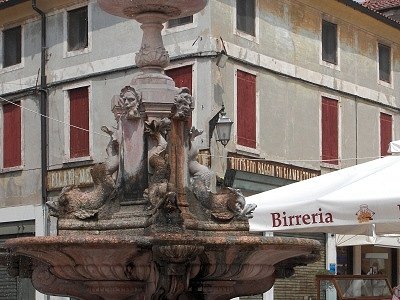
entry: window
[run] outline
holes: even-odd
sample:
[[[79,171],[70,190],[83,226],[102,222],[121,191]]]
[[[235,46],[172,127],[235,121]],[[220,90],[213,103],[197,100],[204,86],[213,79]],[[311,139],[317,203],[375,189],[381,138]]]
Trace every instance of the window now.
[[[256,4],[256,0],[237,0],[236,3],[236,28],[241,31],[253,36],[255,36],[255,26]]]
[[[381,156],[387,156],[388,154],[389,143],[392,141],[392,116],[384,113],[380,113],[380,142]]]
[[[21,278],[23,276],[13,277],[8,274],[8,267],[6,266],[0,265],[0,299],[31,300],[35,300],[35,290],[33,286],[30,278]],[[4,223],[0,224],[0,249],[4,248],[5,241],[12,238],[27,237],[31,237],[35,234],[26,231],[31,231],[26,229],[32,227],[31,222],[26,221],[24,222],[14,222]],[[22,258],[26,264],[27,263],[26,259]]]
[[[379,60],[379,80],[384,81],[390,83],[391,79],[391,48],[387,46],[382,44],[378,44]]]
[[[330,98],[323,97],[322,100],[321,126],[322,134],[322,161],[329,164],[338,165],[338,115],[338,101]]]
[[[327,21],[323,20],[322,23],[322,60],[336,65],[337,63],[337,25]]]
[[[167,28],[171,28],[188,24],[193,23],[193,15],[189,16],[176,19],[169,20],[167,23]]]
[[[21,110],[20,103],[21,102],[15,102],[16,105],[8,103],[3,105],[3,168],[8,168],[17,167],[22,165],[21,153],[22,149],[21,144]]]
[[[256,76],[243,71],[237,70],[237,143],[240,145],[255,149],[256,149]]]
[[[70,115],[70,135],[69,142],[70,158],[88,157],[90,155],[89,146],[89,106],[88,87],[80,87],[82,88],[73,89],[68,91],[69,95]]]
[[[176,87],[180,88],[185,87],[189,88],[189,89],[192,94],[192,65],[188,65],[188,66],[179,67],[179,68],[170,69],[165,71],[166,75],[170,77],[174,80]],[[192,118],[190,117],[188,121],[188,126],[191,127],[192,125]]]
[[[68,31],[67,35],[68,43],[68,51],[73,51],[83,49],[88,47],[88,9],[86,5],[85,7],[79,8],[74,10],[68,11],[67,25]]]
[[[18,27],[11,28],[3,31],[3,68],[7,67],[21,63],[21,26],[16,26]]]

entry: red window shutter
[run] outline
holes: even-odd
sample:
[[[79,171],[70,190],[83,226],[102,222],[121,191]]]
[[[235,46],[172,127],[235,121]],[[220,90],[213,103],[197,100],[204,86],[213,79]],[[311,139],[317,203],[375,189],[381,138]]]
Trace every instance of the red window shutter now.
[[[21,107],[11,104],[4,104],[3,107],[3,168],[7,168],[19,166],[22,164],[21,157]],[[20,105],[20,102],[16,102],[17,105]]]
[[[389,143],[392,141],[392,116],[384,113],[380,113],[380,142],[381,156],[387,156],[388,154]]]
[[[165,74],[173,79],[175,83],[176,87],[180,88],[185,87],[189,88],[191,95],[192,93],[192,65],[188,65],[188,66],[181,67],[168,70],[165,71]],[[192,125],[192,117],[190,117],[188,121],[188,126],[191,127]]]
[[[322,121],[321,119],[322,127],[322,160],[328,163],[338,165],[338,101],[331,99],[323,97],[322,100]]]
[[[70,107],[70,124],[72,125],[70,128],[70,158],[84,157],[89,156],[89,131],[88,133],[89,127],[89,110],[88,87],[81,87],[83,88],[74,89],[69,91]],[[86,129],[84,130],[75,127]]]
[[[244,146],[252,148],[256,148],[256,76],[239,70],[237,72],[237,130],[238,144]]]

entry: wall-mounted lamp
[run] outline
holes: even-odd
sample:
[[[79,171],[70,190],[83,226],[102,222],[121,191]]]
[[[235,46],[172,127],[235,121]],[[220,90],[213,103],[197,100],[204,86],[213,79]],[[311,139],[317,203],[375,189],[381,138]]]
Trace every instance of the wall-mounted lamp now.
[[[215,128],[217,132],[216,141],[218,141],[225,147],[228,143],[230,139],[232,124],[234,123],[226,116],[224,104],[222,107],[220,111],[209,121],[209,145]]]
[[[220,38],[223,48],[219,54],[218,54],[216,62],[216,65],[221,68],[224,68],[227,61],[229,57],[228,56],[227,51],[225,47],[224,42],[221,36]]]

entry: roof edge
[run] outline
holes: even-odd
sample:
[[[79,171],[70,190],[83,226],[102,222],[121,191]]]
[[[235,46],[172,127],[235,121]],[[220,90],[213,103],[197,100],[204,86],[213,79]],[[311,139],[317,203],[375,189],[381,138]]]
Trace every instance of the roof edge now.
[[[29,1],[27,0],[9,0],[3,3],[0,3],[0,10],[5,9],[12,6],[17,5],[24,2]]]
[[[359,3],[356,2],[352,0],[337,0],[337,1],[346,5],[352,8],[370,16],[376,19],[377,20],[397,29],[400,30],[400,23],[399,23],[394,20],[389,18],[374,10],[368,8]]]

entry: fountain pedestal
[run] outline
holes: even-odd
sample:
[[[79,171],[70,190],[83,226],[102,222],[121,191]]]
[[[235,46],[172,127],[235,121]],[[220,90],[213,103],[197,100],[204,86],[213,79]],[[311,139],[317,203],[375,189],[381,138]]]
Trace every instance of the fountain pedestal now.
[[[64,189],[57,201],[47,203],[51,214],[58,217],[58,236],[13,239],[6,242],[11,258],[26,257],[32,260],[30,267],[33,286],[42,293],[86,299],[119,300],[123,299],[220,300],[261,293],[271,288],[278,274],[292,274],[294,266],[315,261],[319,256],[319,242],[306,239],[265,237],[249,232],[248,219],[255,207],[247,203],[239,190],[223,187],[216,193],[211,191],[210,186],[215,177],[212,171],[196,162],[197,151],[193,141],[201,132],[194,128],[190,129],[186,127],[194,101],[187,88],[177,89],[172,81],[162,70],[169,64],[169,56],[163,45],[161,35],[162,24],[168,20],[193,14],[204,8],[207,0],[99,0],[100,6],[106,11],[116,15],[135,19],[141,22],[144,35],[136,61],[142,72],[134,77],[130,85],[122,88],[120,94],[112,99],[112,108],[117,124],[115,132],[104,126],[102,130],[110,135],[106,161],[95,165],[91,172],[95,184],[92,192],[84,192],[72,187]],[[13,264],[13,274],[21,273],[18,264]]]

